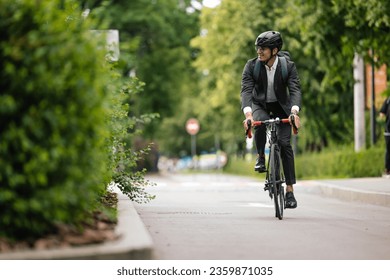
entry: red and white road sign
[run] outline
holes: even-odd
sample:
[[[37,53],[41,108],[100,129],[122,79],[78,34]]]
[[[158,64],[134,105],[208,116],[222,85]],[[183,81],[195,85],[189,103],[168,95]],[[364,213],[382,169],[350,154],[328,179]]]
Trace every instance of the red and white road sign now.
[[[196,135],[199,131],[200,127],[199,122],[198,120],[194,118],[191,118],[187,120],[186,125],[186,131],[191,135]]]

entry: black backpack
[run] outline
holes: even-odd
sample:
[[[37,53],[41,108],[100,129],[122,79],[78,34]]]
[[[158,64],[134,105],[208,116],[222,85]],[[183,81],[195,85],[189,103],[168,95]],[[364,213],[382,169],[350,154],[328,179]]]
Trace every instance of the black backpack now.
[[[285,85],[287,82],[288,71],[287,68],[287,59],[290,59],[290,55],[289,52],[285,51],[282,51],[278,52],[279,61],[280,61],[282,69],[282,79]],[[261,67],[261,62],[258,58],[255,63],[254,72],[253,71],[254,78],[256,82],[258,81],[260,74]]]

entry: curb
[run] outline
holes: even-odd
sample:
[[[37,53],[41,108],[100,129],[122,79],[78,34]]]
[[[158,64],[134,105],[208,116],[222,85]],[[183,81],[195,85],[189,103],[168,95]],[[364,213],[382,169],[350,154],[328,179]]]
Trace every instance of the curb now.
[[[381,206],[390,207],[390,193],[372,191],[352,189],[347,187],[343,187],[336,184],[329,183],[316,181],[308,181],[308,183],[316,187],[318,189],[313,192],[318,192],[322,195],[350,202],[361,202]]]
[[[7,260],[129,260],[133,259],[140,260],[145,260],[152,259],[153,247],[153,243],[151,237],[137,213],[131,200],[125,195],[118,193],[118,223],[115,229],[115,234],[120,237],[116,240],[96,245],[89,245],[78,247],[59,249],[31,250],[6,253],[0,253],[0,259]]]

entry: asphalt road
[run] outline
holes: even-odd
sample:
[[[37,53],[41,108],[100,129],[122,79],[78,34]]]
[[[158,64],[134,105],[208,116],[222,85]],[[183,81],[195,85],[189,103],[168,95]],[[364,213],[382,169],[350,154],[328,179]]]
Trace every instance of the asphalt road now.
[[[135,207],[152,238],[155,246],[154,259],[179,260],[242,260],[246,259],[283,260],[345,260],[390,260],[390,207],[378,206],[329,198],[312,191],[310,184],[306,182],[298,183],[295,187],[295,195],[298,201],[298,209],[286,209],[283,220],[275,219],[273,204],[267,193],[263,191],[262,181],[249,178],[216,174],[200,174],[186,175],[172,174],[174,175],[149,177],[157,186],[148,189],[149,193],[156,194],[157,198],[148,204],[136,204]]]

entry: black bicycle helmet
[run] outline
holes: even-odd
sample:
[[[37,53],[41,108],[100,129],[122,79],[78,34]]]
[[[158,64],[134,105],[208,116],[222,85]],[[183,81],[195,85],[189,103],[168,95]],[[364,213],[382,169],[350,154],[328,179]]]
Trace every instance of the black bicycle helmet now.
[[[280,33],[277,31],[268,31],[261,33],[257,38],[255,42],[255,46],[265,47],[269,47],[271,50],[275,48],[278,48],[279,52],[280,51],[283,45],[283,40]]]

